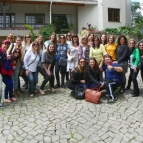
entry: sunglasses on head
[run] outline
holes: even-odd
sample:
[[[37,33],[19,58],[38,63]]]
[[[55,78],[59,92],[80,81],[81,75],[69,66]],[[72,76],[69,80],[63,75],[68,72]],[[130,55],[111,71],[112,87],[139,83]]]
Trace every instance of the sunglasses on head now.
[[[85,61],[80,61],[80,63],[85,63]]]

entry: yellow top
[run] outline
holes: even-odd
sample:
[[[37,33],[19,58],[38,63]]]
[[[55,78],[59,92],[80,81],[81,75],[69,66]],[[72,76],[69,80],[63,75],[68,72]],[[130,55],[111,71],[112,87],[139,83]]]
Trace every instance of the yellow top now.
[[[89,58],[90,57],[94,57],[97,61],[97,62],[99,65],[101,61],[103,56],[107,54],[104,48],[104,46],[103,47],[101,44],[99,48],[95,48],[91,47],[90,50]]]
[[[116,61],[116,52],[117,44],[106,44],[105,46],[104,44],[105,51],[106,49],[107,54],[111,56],[113,61]]]

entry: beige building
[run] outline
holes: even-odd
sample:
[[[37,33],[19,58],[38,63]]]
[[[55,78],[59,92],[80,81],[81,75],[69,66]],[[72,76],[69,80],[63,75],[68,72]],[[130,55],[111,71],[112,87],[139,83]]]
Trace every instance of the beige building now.
[[[16,35],[20,34],[23,35],[28,32],[28,31],[23,28],[24,23],[25,24],[29,24],[33,26],[33,27],[36,31],[36,33],[38,33],[38,29],[49,23],[54,23],[59,31],[65,33],[70,29],[68,28],[74,27],[75,31],[78,33],[80,32],[82,27],[87,27],[87,23],[91,24],[91,26],[96,27],[98,28],[96,29],[102,30],[106,28],[113,28],[121,26],[130,25],[131,21],[131,19],[130,0],[5,0],[5,5],[4,3],[0,3],[0,36],[4,36],[8,34],[9,33],[14,33],[12,34]]]

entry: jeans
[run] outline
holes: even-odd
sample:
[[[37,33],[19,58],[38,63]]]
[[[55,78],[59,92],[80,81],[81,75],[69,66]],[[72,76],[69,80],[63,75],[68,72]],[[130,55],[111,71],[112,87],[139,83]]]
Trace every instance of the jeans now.
[[[4,95],[5,99],[8,99],[8,95],[9,93],[9,98],[12,98],[13,96],[13,81],[11,76],[6,75],[2,75],[3,81],[6,86],[4,91]]]
[[[61,73],[61,77],[62,85],[64,85],[64,81],[66,73],[66,67],[62,66],[59,65],[59,61],[56,61],[55,66],[55,72],[57,83],[57,84],[60,83],[59,72]]]
[[[40,88],[42,91],[49,80],[51,88],[54,88],[54,75],[51,73],[50,77],[46,72],[44,68],[38,67],[37,68],[38,72],[39,72],[43,75],[44,79]]]
[[[34,90],[36,85],[38,82],[38,72],[37,71],[35,72],[29,72],[28,76],[29,86],[29,90],[30,94],[34,94]]]
[[[20,65],[16,65],[16,69],[15,69],[12,77],[14,85],[14,89],[16,89],[17,91],[18,87],[18,81],[20,68]]]

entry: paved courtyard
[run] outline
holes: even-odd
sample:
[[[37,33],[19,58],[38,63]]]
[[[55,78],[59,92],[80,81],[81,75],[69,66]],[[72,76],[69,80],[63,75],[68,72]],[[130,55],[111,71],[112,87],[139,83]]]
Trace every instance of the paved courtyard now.
[[[30,98],[27,92],[20,95],[17,102],[13,102],[6,105],[5,109],[0,109],[0,143],[143,143],[143,84],[139,75],[138,79],[140,88],[140,97],[131,97],[131,90],[126,92],[124,95],[120,95],[118,101],[113,104],[107,104],[107,98],[105,94],[102,96],[100,104],[95,104],[89,103],[83,100],[77,100],[73,99],[70,95],[70,90],[61,88],[57,89],[55,93],[51,93],[49,89],[46,91],[46,95],[41,95],[37,92],[34,98]]]

